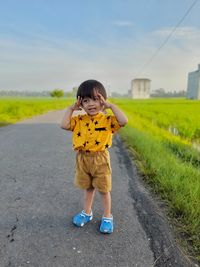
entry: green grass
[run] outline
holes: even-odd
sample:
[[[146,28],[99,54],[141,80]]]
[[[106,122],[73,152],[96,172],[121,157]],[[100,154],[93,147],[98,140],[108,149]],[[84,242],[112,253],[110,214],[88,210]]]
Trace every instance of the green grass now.
[[[173,215],[184,227],[184,232],[188,237],[191,235],[198,241],[199,228],[200,208],[199,203],[200,189],[199,185],[200,171],[197,169],[178,160],[173,154],[166,150],[162,143],[159,143],[146,133],[142,133],[138,130],[128,126],[120,131],[124,140],[133,148],[137,151],[138,158],[142,163],[142,171],[145,176],[146,181],[154,188],[154,191],[160,194],[162,198],[168,200],[168,204],[170,208],[170,211]]]
[[[67,107],[69,104],[73,102],[73,99],[65,99],[43,98],[9,98],[4,97],[0,98],[0,126],[3,126],[12,123],[14,123],[20,120],[31,117],[38,114],[42,114],[48,111],[53,110],[63,109]]]
[[[200,141],[200,123],[199,125],[200,117],[200,101],[195,100],[179,99],[157,99],[137,100],[125,99],[123,100],[113,99],[113,101],[125,109],[128,113],[141,118],[144,119],[152,124],[157,126],[162,129],[167,130],[176,131],[180,137],[192,141]]]
[[[193,145],[199,146],[200,140],[200,101],[194,101],[182,99],[154,99],[142,100],[120,99],[112,99],[111,101],[115,103],[125,112],[129,119],[128,125],[120,130],[120,134],[125,141],[132,149],[137,157],[138,166],[143,174],[145,180],[157,194],[167,202],[168,212],[174,223],[180,237],[184,237],[183,239],[192,256],[200,260],[200,158],[200,153]],[[75,100],[73,99],[31,98],[12,98],[0,98],[0,124],[3,125],[10,123],[52,110],[65,108]]]
[[[146,181],[156,193],[160,195],[168,204],[168,212],[176,224],[180,236],[184,236],[184,240],[187,244],[187,248],[193,256],[200,260],[200,170],[199,166],[200,158],[200,153],[193,145],[194,135],[190,134],[186,136],[181,133],[180,129],[182,124],[181,119],[187,122],[190,129],[190,121],[196,112],[197,118],[200,113],[200,103],[196,101],[178,100],[172,100],[168,99],[162,100],[137,100],[115,99],[113,101],[126,113],[129,119],[128,125],[120,131],[122,137],[129,147],[133,148],[139,162],[138,166],[144,175]],[[179,125],[179,134],[169,131],[169,125],[171,125],[176,116],[176,127]],[[199,127],[199,122],[194,121],[193,132]],[[181,115],[175,116],[181,109]],[[186,103],[190,106],[185,108]],[[164,120],[162,124],[160,117]],[[171,112],[166,114],[166,110]],[[198,142],[199,136],[195,141]],[[142,110],[145,111],[143,115]],[[190,132],[190,130],[184,132]]]

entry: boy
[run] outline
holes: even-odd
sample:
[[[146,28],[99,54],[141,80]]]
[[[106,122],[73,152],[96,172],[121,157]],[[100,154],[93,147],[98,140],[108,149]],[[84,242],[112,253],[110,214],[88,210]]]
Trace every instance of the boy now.
[[[61,128],[73,131],[73,147],[76,152],[77,150],[76,160],[75,185],[83,189],[84,189],[84,210],[73,217],[73,223],[77,226],[81,227],[93,219],[93,215],[92,210],[92,206],[95,190],[99,191],[101,195],[103,204],[104,212],[101,222],[100,228],[100,232],[105,233],[113,233],[113,217],[111,213],[111,170],[109,153],[107,148],[112,145],[112,136],[118,129],[126,124],[128,120],[121,110],[120,110],[113,104],[106,101],[107,97],[105,88],[101,83],[95,80],[87,80],[80,85],[77,92],[77,102],[67,108],[61,124]],[[81,110],[83,109],[86,114],[72,117],[72,113],[77,110]],[[114,115],[105,114],[104,109],[111,109]]]

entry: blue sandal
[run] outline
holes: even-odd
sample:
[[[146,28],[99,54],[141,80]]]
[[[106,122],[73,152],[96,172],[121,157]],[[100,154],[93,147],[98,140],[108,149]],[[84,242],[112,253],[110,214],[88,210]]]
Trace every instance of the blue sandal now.
[[[103,217],[101,221],[100,230],[101,233],[108,233],[108,234],[112,233],[114,228],[113,221],[113,217],[109,218]]]
[[[83,226],[87,223],[92,220],[93,216],[92,210],[90,215],[86,214],[84,210],[83,211],[79,213],[73,217],[73,221],[74,225],[79,226],[77,227],[81,227]]]

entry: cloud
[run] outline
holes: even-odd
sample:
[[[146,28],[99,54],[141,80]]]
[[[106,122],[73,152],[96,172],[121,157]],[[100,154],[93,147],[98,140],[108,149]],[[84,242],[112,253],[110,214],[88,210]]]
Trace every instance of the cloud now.
[[[189,39],[200,38],[200,29],[193,27],[178,27],[173,33],[172,38],[175,39]],[[153,33],[154,36],[163,37],[168,37],[174,29],[169,27],[167,28],[160,29],[154,32]]]
[[[83,81],[91,78],[99,80],[108,88],[112,91],[116,91],[122,93],[126,93],[130,88],[131,79],[137,78],[138,70],[145,64],[158,48],[160,44],[171,30],[166,28],[145,34],[136,40],[129,39],[126,43],[122,41],[116,42],[109,40],[109,44],[100,46],[84,42],[77,41],[58,38],[56,39],[47,35],[39,35],[31,41],[20,40],[20,38],[8,37],[0,38],[0,90],[6,89],[31,90],[49,90],[60,87],[65,90],[70,90],[73,86],[77,86]],[[189,27],[185,27],[178,30],[177,40],[169,41],[160,51],[148,67],[142,72],[141,76],[152,80],[152,89],[163,88],[168,91],[173,90],[182,90],[187,88],[187,73],[196,69],[200,55],[198,43],[196,38],[189,38],[189,36],[199,36],[199,29]]]
[[[116,84],[115,79],[124,69],[120,70],[115,66],[115,62],[109,61],[109,57],[114,57],[114,55],[109,55],[109,51],[92,46],[84,43],[65,42],[57,46],[51,46],[51,40],[45,43],[39,41],[32,44],[22,43],[17,40],[9,39],[0,40],[1,45],[0,68],[1,76],[0,89],[44,90],[48,90],[56,87],[60,87],[66,90],[70,90],[72,86],[78,85],[84,80],[91,78],[99,79],[107,85]],[[125,92],[128,88],[124,88]]]

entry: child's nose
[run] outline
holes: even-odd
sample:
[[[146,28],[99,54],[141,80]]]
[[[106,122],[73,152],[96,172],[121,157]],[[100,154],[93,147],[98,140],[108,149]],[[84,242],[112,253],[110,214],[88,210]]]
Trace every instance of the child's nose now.
[[[95,101],[93,99],[89,99],[89,104],[94,104]]]

